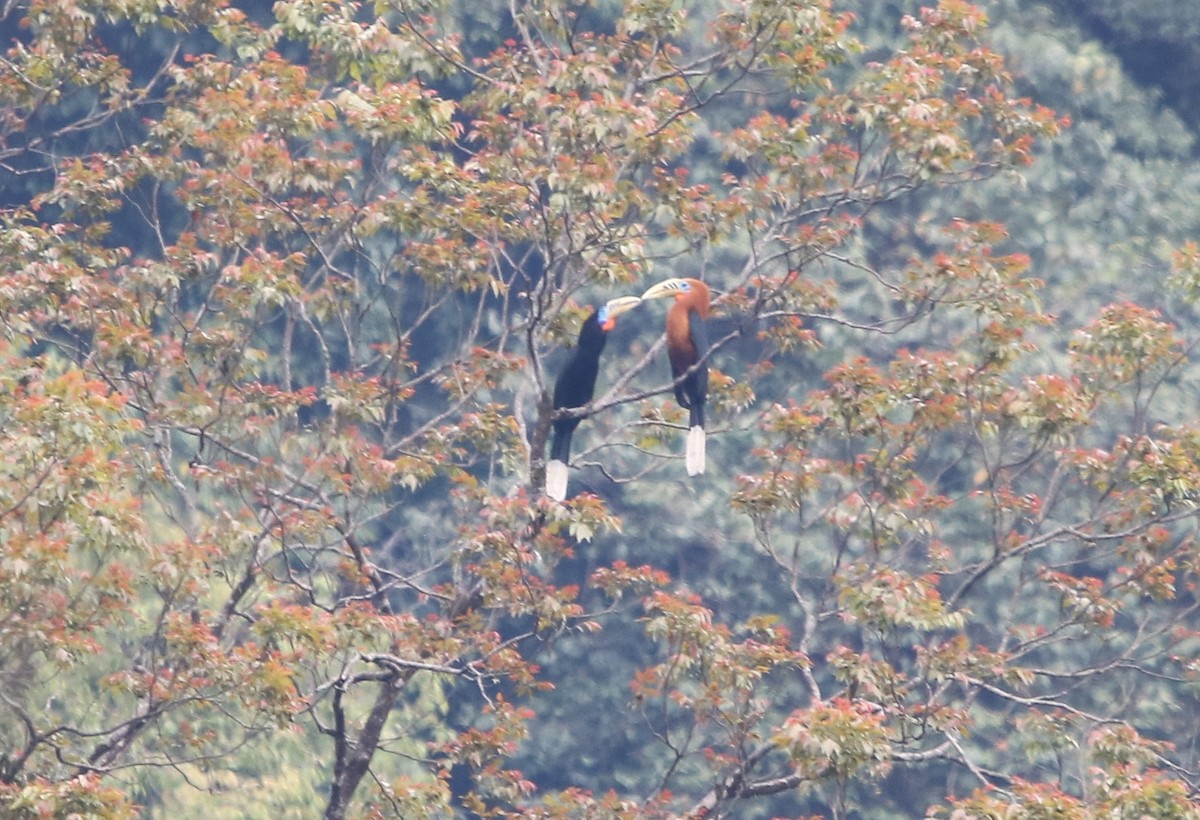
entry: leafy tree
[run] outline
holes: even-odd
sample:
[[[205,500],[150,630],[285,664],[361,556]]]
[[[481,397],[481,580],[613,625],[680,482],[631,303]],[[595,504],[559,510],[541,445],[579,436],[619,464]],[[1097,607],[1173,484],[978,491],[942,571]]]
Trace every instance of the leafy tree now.
[[[1155,423],[1193,345],[1155,309],[1119,301],[1068,327],[1042,310],[1029,259],[992,217],[928,220],[930,196],[1024,169],[1062,122],[1018,95],[975,7],[953,0],[902,18],[903,46],[866,46],[827,1],[722,3],[693,20],[676,4],[477,6],[467,13],[425,4],[277,2],[268,18],[223,3],[74,1],[6,6],[19,35],[0,66],[0,158],[9,181],[0,242],[13,266],[0,285],[0,630],[0,805],[9,816],[126,816],[198,805],[233,816],[304,811],[321,802],[326,816],[744,816],[751,812],[847,814],[874,806],[957,815],[1193,815],[1196,725],[1176,717],[1194,696],[1199,433]],[[621,318],[576,459],[586,491],[559,505],[542,496],[544,447],[556,411],[550,398],[559,349],[572,341],[587,304],[690,273],[718,289],[709,378],[716,418],[709,476],[685,485],[679,460],[686,418],[673,402],[653,305]],[[1179,293],[1195,295],[1199,253],[1186,245],[1174,256]],[[577,763],[589,743],[612,750],[615,725],[630,760]]]
[[[1200,119],[1196,104],[1196,70],[1200,56],[1195,45],[1200,26],[1200,16],[1193,5],[1182,0],[1153,0],[1143,3],[1132,3],[1108,0],[1087,4],[1058,0],[1049,3],[1064,19],[1075,20],[1113,51],[1130,74],[1149,87],[1161,90],[1164,101],[1180,114],[1194,129]]]

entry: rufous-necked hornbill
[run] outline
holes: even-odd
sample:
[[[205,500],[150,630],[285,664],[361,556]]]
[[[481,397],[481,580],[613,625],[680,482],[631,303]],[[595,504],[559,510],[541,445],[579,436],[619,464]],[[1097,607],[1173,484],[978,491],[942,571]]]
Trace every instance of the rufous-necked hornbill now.
[[[574,353],[559,375],[555,385],[553,403],[555,409],[584,407],[592,400],[599,367],[599,359],[607,341],[608,333],[615,327],[617,317],[641,303],[637,296],[623,296],[611,300],[588,315],[582,326]],[[572,435],[582,420],[583,416],[562,417],[554,420],[550,459],[546,467],[546,495],[559,502],[565,498],[568,481],[567,466]]]
[[[710,290],[706,284],[694,278],[672,278],[655,284],[642,295],[642,301],[658,298],[673,297],[674,301],[667,314],[666,333],[668,352],[672,373],[675,380],[674,391],[678,404],[689,411],[689,430],[687,439],[685,465],[689,476],[705,473],[706,447],[704,410],[708,386],[708,367],[703,361],[708,351],[708,339],[705,326],[710,306]]]

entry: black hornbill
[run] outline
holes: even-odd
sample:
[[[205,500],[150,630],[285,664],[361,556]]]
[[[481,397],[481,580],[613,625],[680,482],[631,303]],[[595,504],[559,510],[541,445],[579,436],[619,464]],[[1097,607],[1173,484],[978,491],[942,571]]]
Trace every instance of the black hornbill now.
[[[705,325],[710,306],[710,290],[702,281],[692,278],[672,278],[655,284],[642,295],[643,300],[670,297],[675,299],[667,314],[666,329],[668,352],[672,373],[675,380],[674,391],[678,403],[689,411],[689,431],[687,440],[685,464],[689,476],[705,473],[706,447],[704,411],[708,385],[708,367],[702,362],[708,350],[708,340]]]
[[[607,341],[608,334],[615,326],[617,317],[639,304],[642,300],[633,296],[624,296],[609,300],[606,304],[590,313],[583,323],[574,353],[559,375],[555,385],[553,403],[555,409],[583,407],[592,400],[599,367],[599,358]],[[582,420],[582,416],[557,418],[554,422],[550,458],[546,468],[546,495],[559,502],[565,498],[568,481],[567,466],[572,435]]]

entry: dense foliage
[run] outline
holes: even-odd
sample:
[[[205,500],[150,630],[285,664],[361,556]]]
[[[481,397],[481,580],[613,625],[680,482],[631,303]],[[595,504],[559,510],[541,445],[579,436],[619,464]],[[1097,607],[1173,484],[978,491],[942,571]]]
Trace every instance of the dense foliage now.
[[[10,264],[0,287],[0,805],[5,816],[531,816],[1197,816],[1197,718],[1200,431],[1188,414],[1200,273],[1188,127],[1140,98],[1113,60],[1036,4],[996,3],[995,26],[972,4],[867,4],[855,14],[826,0],[499,5],[281,0],[266,8],[211,0],[36,0],[4,6],[13,39],[0,66],[0,243]],[[688,480],[681,465],[687,414],[674,402],[655,302],[623,315],[605,350],[600,386],[575,439],[571,498],[556,504],[542,494],[555,377],[589,307],[671,276],[698,276],[712,287],[709,472]],[[1016,78],[992,43],[1004,45],[1024,72]],[[1138,115],[1099,104],[1106,92]]]

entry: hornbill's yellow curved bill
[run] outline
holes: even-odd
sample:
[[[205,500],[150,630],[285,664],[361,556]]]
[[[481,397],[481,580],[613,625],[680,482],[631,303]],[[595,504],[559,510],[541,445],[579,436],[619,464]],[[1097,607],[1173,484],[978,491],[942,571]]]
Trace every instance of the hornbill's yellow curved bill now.
[[[615,327],[617,317],[641,303],[636,296],[624,296],[609,300],[606,304],[590,313],[583,323],[574,354],[561,372],[555,384],[553,403],[555,409],[581,407],[588,404],[593,397],[599,366],[599,358],[606,344],[608,333]],[[568,481],[567,466],[573,432],[582,420],[582,415],[554,420],[551,448],[551,458],[546,467],[546,495],[559,502],[565,498]]]
[[[704,424],[704,407],[707,395],[708,369],[703,360],[708,350],[708,340],[705,327],[710,305],[710,290],[703,282],[692,278],[673,278],[658,283],[647,290],[641,297],[643,301],[658,298],[672,297],[675,301],[667,313],[666,332],[669,359],[675,383],[674,387],[676,399],[681,406],[689,410],[690,419],[685,462],[688,475],[692,476],[705,473],[706,443]]]

